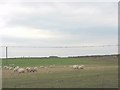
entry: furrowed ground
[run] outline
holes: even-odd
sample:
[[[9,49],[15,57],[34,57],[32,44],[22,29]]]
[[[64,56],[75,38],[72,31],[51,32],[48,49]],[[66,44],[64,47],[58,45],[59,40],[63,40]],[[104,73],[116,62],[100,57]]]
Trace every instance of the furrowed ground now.
[[[3,88],[117,88],[118,86],[118,58],[115,56],[104,56],[102,57],[91,57],[73,58],[45,58],[47,59],[41,58],[28,58],[6,59],[2,60],[2,62],[3,66],[11,64],[16,64],[14,65],[26,68],[24,67],[31,67],[38,66],[36,67],[44,66],[48,68],[39,68],[37,72],[27,73],[29,72],[18,74],[20,73],[14,72],[11,70],[7,70],[3,69],[2,73],[3,75],[2,79],[3,83]],[[85,68],[80,70],[76,70],[69,66],[76,64],[81,65],[85,65]],[[49,65],[55,65],[54,67],[50,68]]]

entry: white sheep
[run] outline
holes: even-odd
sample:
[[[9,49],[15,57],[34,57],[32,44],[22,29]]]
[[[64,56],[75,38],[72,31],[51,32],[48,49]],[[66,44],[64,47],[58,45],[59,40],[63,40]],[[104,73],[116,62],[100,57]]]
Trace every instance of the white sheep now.
[[[16,71],[18,71],[18,73],[25,73],[25,69],[24,68],[20,68]]]
[[[9,64],[9,66],[14,66],[14,64]]]
[[[6,67],[8,66],[3,66],[4,69],[8,68]]]
[[[9,69],[9,66],[3,66],[4,69]]]
[[[13,67],[9,67],[9,70],[13,70]]]
[[[32,69],[28,67],[26,68],[27,72],[30,72],[31,70]]]
[[[37,67],[33,67],[35,68],[32,68],[30,72],[37,72],[38,68]]]
[[[85,66],[83,65],[81,65],[77,68],[82,69],[84,69]]]
[[[36,71],[39,69],[36,67],[33,68],[35,72]]]
[[[40,68],[44,68],[44,66],[40,66]]]
[[[9,66],[6,66],[6,69],[9,69]]]
[[[38,67],[34,67],[34,69],[38,69]]]
[[[73,68],[76,69],[84,69],[85,66],[83,65],[73,65]]]
[[[18,70],[19,68],[19,66],[15,67],[13,70],[14,72]]]
[[[79,65],[73,65],[73,69],[78,69]]]
[[[48,67],[53,68],[55,67],[55,65],[51,65]]]

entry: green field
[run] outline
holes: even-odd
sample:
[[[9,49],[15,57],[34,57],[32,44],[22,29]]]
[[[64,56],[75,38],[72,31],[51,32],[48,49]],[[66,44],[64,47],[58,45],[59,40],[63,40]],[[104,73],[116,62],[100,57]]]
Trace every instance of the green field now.
[[[46,69],[44,68],[39,68],[38,72],[30,73],[23,73],[19,74],[19,73],[8,70],[3,69],[3,88],[117,88],[118,86],[118,58],[115,56],[104,56],[102,57],[92,57],[74,58],[45,58],[47,59],[41,58],[32,58],[6,59],[2,60],[2,62],[3,66],[11,64],[15,64],[16,66],[25,67],[30,66],[28,67],[38,66],[36,67],[43,66],[47,67]],[[69,66],[77,64],[81,65],[81,64],[85,65],[85,68],[82,70],[75,70]],[[55,67],[51,68],[50,69],[49,65],[55,65]]]

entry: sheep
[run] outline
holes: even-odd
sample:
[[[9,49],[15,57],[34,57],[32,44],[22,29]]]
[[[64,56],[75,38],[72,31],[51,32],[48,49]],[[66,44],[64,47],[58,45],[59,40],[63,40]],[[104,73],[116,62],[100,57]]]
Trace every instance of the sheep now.
[[[18,70],[19,68],[19,66],[15,67],[13,70],[14,72]]]
[[[9,66],[5,69],[8,69],[8,71],[10,67]]]
[[[9,67],[7,66],[3,66],[4,69],[7,69]]]
[[[44,66],[40,66],[40,68],[44,68]]]
[[[30,72],[37,72],[37,69],[39,68],[35,67],[31,69]]]
[[[3,66],[4,69],[8,68],[6,67],[8,66]]]
[[[4,66],[3,68],[5,69],[9,69],[9,66]]]
[[[73,69],[78,69],[79,65],[73,65]]]
[[[83,65],[73,65],[73,68],[76,69],[84,69],[85,66]]]
[[[51,65],[48,67],[53,68],[55,67],[55,65]]]
[[[37,70],[38,68],[39,67],[35,67],[33,68]]]
[[[84,69],[85,66],[83,65],[81,65],[77,68],[82,69]]]
[[[9,70],[12,70],[13,68],[14,67],[9,67]]]
[[[28,67],[26,68],[27,72],[30,72],[31,70],[32,69]]]
[[[14,64],[9,64],[9,66],[14,66]]]
[[[36,67],[33,68],[35,72],[36,71],[39,69]]]
[[[16,71],[18,71],[18,73],[25,73],[25,69],[24,68],[20,68]]]

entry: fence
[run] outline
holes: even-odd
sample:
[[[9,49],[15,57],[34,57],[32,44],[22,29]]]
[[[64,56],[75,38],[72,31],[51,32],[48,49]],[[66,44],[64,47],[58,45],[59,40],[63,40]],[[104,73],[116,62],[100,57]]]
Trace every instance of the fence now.
[[[68,56],[78,56],[93,55],[105,55],[114,54],[118,54],[118,45],[100,45],[96,46],[52,46],[44,47],[40,46],[42,47],[38,46],[1,46],[0,48],[2,52],[0,53],[2,53],[0,57],[5,58],[21,57],[40,57],[55,56],[65,57]]]

